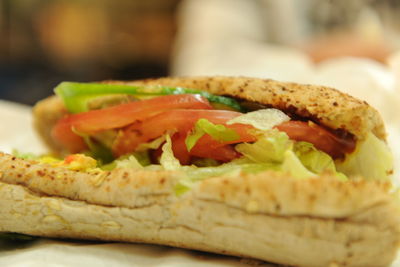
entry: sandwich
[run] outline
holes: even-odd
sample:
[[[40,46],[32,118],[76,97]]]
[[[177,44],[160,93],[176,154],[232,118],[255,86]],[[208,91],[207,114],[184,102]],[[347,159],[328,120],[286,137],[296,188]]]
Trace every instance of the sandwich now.
[[[332,88],[243,77],[216,77],[161,78],[126,82],[110,81],[95,83],[63,82],[55,88],[55,95],[37,103],[33,110],[35,128],[52,153],[45,156],[33,156],[0,154],[0,231],[47,237],[149,243],[257,259],[275,263],[296,266],[388,266],[395,257],[400,239],[399,216],[397,195],[391,181],[393,174],[393,159],[387,144],[384,124],[378,112],[366,103]]]

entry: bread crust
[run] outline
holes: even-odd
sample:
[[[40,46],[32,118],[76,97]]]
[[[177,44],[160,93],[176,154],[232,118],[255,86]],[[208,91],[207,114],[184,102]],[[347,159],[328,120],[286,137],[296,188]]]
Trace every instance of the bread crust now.
[[[68,113],[61,99],[54,95],[37,102],[32,111],[33,113],[33,127],[43,143],[50,149],[52,153],[56,154],[63,153],[63,147],[58,143],[54,139],[51,134],[51,131],[56,122]]]
[[[389,182],[376,181],[372,182],[360,179],[343,182],[328,174],[321,175],[314,179],[297,179],[286,174],[272,171],[267,171],[260,174],[242,174],[238,176],[225,176],[206,179],[197,185],[197,192],[204,200],[223,202],[230,206],[253,212],[259,212],[285,216],[302,216],[312,214],[319,217],[332,218],[342,218],[379,204],[392,201],[392,197],[389,193],[391,186]],[[160,203],[166,204],[175,200],[175,187],[184,173],[177,171],[157,171],[126,169],[116,169],[109,171],[96,170],[89,172],[83,172],[70,170],[64,167],[54,167],[34,161],[29,161],[17,158],[11,155],[0,153],[0,181],[7,183],[23,185],[35,192],[52,196],[60,196],[96,204],[110,206],[117,205],[123,207],[133,208]]]
[[[141,171],[118,169],[111,171],[79,172],[21,159],[5,154],[0,154],[0,231],[12,231],[42,236],[123,241],[160,244],[253,258],[297,266],[327,266],[333,263],[343,266],[387,266],[394,258],[400,238],[399,214],[388,183],[360,180],[341,182],[327,174],[315,179],[298,180],[286,174],[266,172],[255,175],[239,175],[210,178],[200,182],[188,192],[181,196],[177,196],[174,189],[182,174],[178,172]]]

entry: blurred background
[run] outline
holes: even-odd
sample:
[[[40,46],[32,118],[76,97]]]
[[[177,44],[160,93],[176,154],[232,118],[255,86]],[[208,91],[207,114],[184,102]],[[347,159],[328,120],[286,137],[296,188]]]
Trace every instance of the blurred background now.
[[[311,82],[337,86],[348,85],[339,83],[335,76],[351,73],[360,61],[351,61],[354,57],[364,60],[353,76],[365,83],[365,73],[373,69],[380,79],[372,79],[372,85],[392,86],[395,82],[386,72],[386,66],[396,66],[392,59],[400,45],[400,0],[338,0],[334,1],[304,0],[148,0],[0,0],[0,98],[30,105],[52,93],[52,88],[63,80],[84,81],[94,81],[108,79],[134,79],[174,75],[244,75],[278,79],[286,81]],[[347,58],[350,62],[336,61],[334,69],[330,60]],[[361,90],[371,86],[371,80],[367,79],[368,85],[362,84]],[[360,91],[360,95],[365,95],[366,91]],[[371,96],[373,102],[377,97]]]
[[[176,24],[174,18],[178,0],[120,0],[116,1],[110,0],[0,0],[0,98],[30,104],[50,94],[54,86],[62,80],[91,81],[109,79],[134,79],[167,75],[168,70],[171,47],[176,30]]]

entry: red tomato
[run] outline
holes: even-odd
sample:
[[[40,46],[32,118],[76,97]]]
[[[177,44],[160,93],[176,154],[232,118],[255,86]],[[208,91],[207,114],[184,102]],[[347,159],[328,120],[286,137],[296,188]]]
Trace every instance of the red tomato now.
[[[112,149],[115,155],[118,156],[129,153],[135,150],[140,143],[145,143],[161,136],[168,131],[183,133],[185,134],[192,129],[197,121],[201,118],[207,119],[213,123],[219,124],[227,122],[229,120],[241,115],[241,113],[237,112],[222,110],[180,110],[176,109],[161,113],[146,120],[132,124],[120,133],[115,141]]]
[[[195,146],[191,149],[190,153],[187,149],[185,141],[187,134],[179,133],[175,133],[171,139],[172,143],[172,147],[174,155],[179,160],[182,165],[186,165],[190,163],[191,157],[194,156],[202,158],[209,158],[221,161],[226,162],[230,161],[240,156],[240,154],[234,150],[232,146],[216,141],[208,135],[206,135],[199,139]],[[236,140],[235,143],[241,142],[245,142],[242,140]],[[235,141],[230,141],[231,144]]]
[[[195,109],[211,109],[212,107],[206,99],[197,95],[185,94],[173,95],[162,96],[146,100],[127,103],[112,107],[103,109],[90,111],[77,114],[69,115],[59,120],[52,130],[52,134],[55,140],[56,140],[71,152],[78,152],[85,148],[83,140],[72,131],[73,128],[75,132],[86,134],[92,134],[104,130],[118,128],[126,126],[138,120],[143,120],[166,110],[179,108],[184,109],[188,108]]]
[[[203,142],[199,142],[194,146],[190,152],[190,155],[199,157],[204,158],[209,158],[225,162],[228,162],[234,159],[239,157],[241,154],[236,151],[231,145],[222,145],[214,147],[210,147],[207,143]],[[237,144],[238,143],[243,142],[238,140]]]
[[[231,144],[235,144],[245,142],[255,142],[257,139],[255,132],[253,135],[252,131],[254,128],[253,126],[244,124],[238,124],[228,125],[224,124],[225,127],[232,129],[237,133],[239,134],[240,138],[235,140],[229,141],[218,141],[214,139],[209,135],[205,135],[199,139],[194,148],[196,148],[196,146],[206,146],[210,148],[215,148],[226,145]]]
[[[52,135],[54,139],[55,140],[71,153],[76,153],[81,152],[87,149],[87,146],[84,141],[83,138],[73,132],[73,130],[70,124],[68,121],[61,119],[52,130]]]
[[[309,123],[301,121],[288,121],[276,126],[277,129],[286,133],[289,137],[291,139],[299,141],[305,141],[313,144],[316,148],[321,150],[328,154],[334,158],[338,158],[343,157],[346,152],[350,152],[354,150],[355,146],[355,141],[352,139],[348,139],[340,138],[327,130],[313,123]]]
[[[182,165],[186,165],[190,163],[191,156],[188,151],[186,147],[185,141],[187,134],[183,133],[176,133],[171,137],[172,145],[172,149],[175,157],[179,160]]]

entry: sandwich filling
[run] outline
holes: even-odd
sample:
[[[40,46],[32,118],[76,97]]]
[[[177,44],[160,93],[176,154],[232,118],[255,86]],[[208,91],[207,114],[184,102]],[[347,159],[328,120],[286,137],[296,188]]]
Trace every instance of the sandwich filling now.
[[[392,170],[392,156],[385,143],[371,133],[363,140],[359,140],[350,133],[327,128],[317,122],[296,117],[274,108],[267,108],[255,102],[244,101],[230,97],[213,95],[204,91],[177,87],[149,86],[136,86],[108,84],[62,82],[54,91],[63,101],[69,114],[59,120],[52,130],[53,139],[61,145],[68,154],[82,153],[87,156],[71,156],[63,161],[56,161],[51,163],[69,166],[81,166],[79,171],[96,167],[108,170],[120,167],[153,169],[182,170],[190,177],[182,188],[186,188],[195,180],[224,174],[230,172],[257,172],[269,170],[286,172],[297,178],[305,178],[314,177],[323,172],[331,172],[339,179],[345,181],[350,177],[360,175],[368,179],[388,179]],[[78,162],[91,162],[87,168]],[[95,162],[85,159],[91,157]]]

